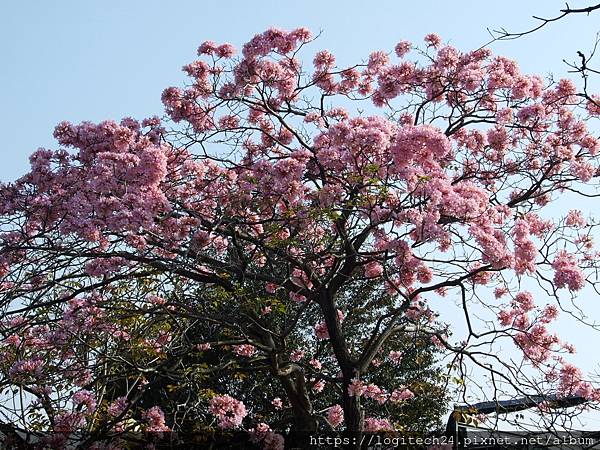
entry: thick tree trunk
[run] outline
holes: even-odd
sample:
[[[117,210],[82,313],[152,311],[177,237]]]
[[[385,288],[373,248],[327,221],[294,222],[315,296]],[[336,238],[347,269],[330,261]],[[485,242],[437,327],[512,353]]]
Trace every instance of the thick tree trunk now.
[[[357,361],[353,360],[343,333],[332,293],[324,289],[319,299],[322,311],[324,315],[328,330],[331,344],[342,373],[343,379],[343,398],[344,422],[346,429],[344,437],[349,439],[350,444],[345,448],[354,449],[360,449],[361,445],[364,428],[364,413],[360,405],[360,398],[348,395],[348,388],[353,378],[359,375],[357,368]]]
[[[345,437],[349,439],[350,445],[346,448],[353,449],[360,449],[364,431],[364,412],[360,405],[360,398],[356,396],[348,396],[348,390],[349,380],[346,380],[344,384],[344,397],[343,401],[344,417],[344,421],[346,428]]]
[[[299,366],[294,365],[281,372],[279,377],[285,390],[291,405],[294,416],[294,426],[288,442],[293,446],[303,448],[304,444],[310,441],[310,436],[315,436],[318,430],[318,420],[314,413],[305,383],[304,374]],[[283,373],[290,371],[287,375]]]
[[[291,405],[294,418],[294,425],[292,430],[292,434],[289,438],[289,442],[293,447],[298,446],[302,449],[304,442],[309,442],[311,434],[313,437],[318,430],[318,420],[314,413],[312,404],[306,384],[304,370],[300,365],[293,363],[289,363],[282,364],[280,357],[275,351],[271,355],[271,373],[279,379]],[[257,334],[261,335],[264,341],[265,345],[273,349],[277,348],[272,335],[268,333],[261,333],[261,330],[257,330]]]

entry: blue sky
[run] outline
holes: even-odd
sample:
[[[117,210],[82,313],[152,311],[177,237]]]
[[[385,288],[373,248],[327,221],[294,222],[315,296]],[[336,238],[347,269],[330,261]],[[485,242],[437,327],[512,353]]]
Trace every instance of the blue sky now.
[[[480,46],[489,39],[486,28],[524,29],[533,24],[532,14],[550,16],[564,4],[560,1],[517,1],[485,2],[468,0],[452,1],[324,1],[262,1],[248,2],[228,0],[212,1],[105,0],[101,1],[62,0],[58,1],[5,1],[0,8],[0,53],[3,59],[0,74],[0,132],[2,137],[0,175],[1,182],[15,179],[27,170],[29,154],[40,146],[53,147],[52,129],[61,119],[71,121],[117,119],[125,116],[144,117],[161,112],[160,95],[165,87],[183,82],[180,67],[194,58],[197,45],[205,40],[228,41],[239,46],[253,35],[271,26],[286,28],[305,26],[323,34],[314,48],[328,48],[336,53],[340,62],[355,63],[377,49],[391,50],[401,38],[419,42],[428,32],[437,32],[447,41],[465,50]],[[585,50],[592,45],[600,20],[598,15],[589,17],[573,17],[521,40],[496,44],[494,50],[518,60],[526,72],[566,74],[563,58],[573,58],[577,49]]]
[[[1,147],[0,182],[13,180],[26,172],[28,155],[39,147],[56,147],[51,134],[55,124],[63,120],[75,122],[87,120],[119,119],[126,116],[141,118],[162,113],[160,94],[165,87],[184,82],[181,66],[193,60],[197,46],[204,40],[233,43],[238,48],[253,35],[271,26],[289,29],[304,26],[322,34],[314,49],[327,48],[334,52],[341,64],[359,62],[374,50],[391,50],[401,38],[420,43],[425,33],[436,32],[446,41],[464,50],[476,48],[490,40],[487,28],[505,28],[517,31],[527,29],[536,23],[531,15],[552,16],[565,4],[561,1],[535,0],[476,1],[472,0],[439,1],[429,0],[416,1],[382,0],[374,2],[350,0],[261,1],[123,0],[84,1],[79,0],[23,1],[2,2],[0,9],[0,53],[2,60],[0,75],[0,121]],[[493,51],[517,59],[525,72],[566,76],[567,68],[562,60],[575,60],[577,50],[587,51],[591,48],[600,25],[600,11],[591,17],[573,16],[519,40],[494,43]],[[584,344],[599,337],[576,331],[571,338],[580,346],[579,362],[594,369]],[[583,300],[599,304],[596,294],[591,293]],[[569,3],[574,7],[587,3],[580,0]]]

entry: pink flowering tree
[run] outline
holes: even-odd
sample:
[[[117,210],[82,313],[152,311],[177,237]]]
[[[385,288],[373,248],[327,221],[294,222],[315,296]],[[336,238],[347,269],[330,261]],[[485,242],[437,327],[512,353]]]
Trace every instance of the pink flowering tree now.
[[[596,255],[592,241],[593,219],[563,207],[568,196],[596,197],[599,143],[586,124],[600,113],[568,80],[554,81],[520,73],[517,63],[482,49],[465,53],[443,44],[437,35],[427,35],[422,50],[402,40],[393,52],[377,51],[353,65],[338,65],[331,52],[309,50],[315,46],[308,30],[270,30],[251,38],[238,56],[231,44],[203,43],[198,50],[199,58],[184,67],[190,83],[163,91],[167,118],[58,125],[55,130],[59,150],[40,149],[31,156],[31,172],[1,188],[0,306],[2,310],[0,364],[4,415],[25,428],[51,431],[50,440],[63,442],[76,432],[89,441],[131,433],[159,434],[194,424],[194,429],[246,430],[260,447],[282,448],[282,432],[310,433],[335,430],[356,438],[365,431],[406,430],[402,412],[427,391],[402,382],[403,354],[415,348],[412,334],[443,352],[461,385],[469,385],[465,376],[473,366],[492,382],[489,397],[541,394],[599,399],[598,391],[563,354],[574,350],[551,329],[563,302],[588,285],[593,287]],[[453,322],[438,314],[445,304],[457,304],[462,317]],[[498,349],[509,344],[520,351],[523,361],[498,356]],[[463,330],[460,343],[451,337],[452,330]],[[165,411],[166,398],[176,402]]]

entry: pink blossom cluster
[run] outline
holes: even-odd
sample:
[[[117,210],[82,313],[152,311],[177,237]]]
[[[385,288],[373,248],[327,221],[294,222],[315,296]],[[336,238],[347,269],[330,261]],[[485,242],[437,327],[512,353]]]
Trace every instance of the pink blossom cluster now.
[[[383,431],[389,431],[394,430],[389,420],[385,419],[372,417],[369,417],[364,419],[364,431],[372,433]]]
[[[391,361],[396,364],[398,364],[401,362],[403,354],[403,352],[399,351],[390,351],[388,356]]]
[[[351,382],[348,387],[348,396],[354,396],[359,397],[364,396],[367,398],[374,400],[380,404],[384,404],[389,398],[390,400],[390,395],[383,389],[375,384],[371,383],[368,384],[363,381],[359,379],[355,378]],[[398,398],[398,392],[395,398]]]
[[[600,391],[594,387],[590,382],[583,379],[583,375],[580,369],[569,363],[564,363],[559,372],[559,383],[558,390],[559,394],[566,396],[580,396],[593,401],[598,401],[600,398]]]
[[[338,404],[328,407],[327,414],[327,420],[333,428],[337,428],[344,421],[344,417],[343,408]]]
[[[59,433],[66,434],[71,433],[72,431],[80,429],[85,426],[85,417],[83,413],[77,412],[61,412],[56,415],[54,419],[54,431]]]
[[[311,389],[313,392],[320,393],[323,391],[326,385],[325,381],[323,380],[319,380],[314,382]]]
[[[231,43],[226,43],[218,45],[211,41],[204,41],[199,47],[197,51],[198,55],[214,55],[220,58],[228,58],[232,57],[235,53],[235,48]]]
[[[404,401],[409,400],[415,397],[415,395],[410,389],[402,387],[403,388],[398,388],[393,390],[390,396],[390,401],[395,403]]]
[[[354,378],[351,382],[348,387],[348,395],[352,397],[354,396],[359,397],[363,395],[366,391],[367,385],[361,380],[357,378]]]
[[[250,357],[257,353],[256,352],[256,347],[252,345],[248,344],[242,344],[240,345],[234,345],[233,348],[234,353],[240,356],[246,357]]]
[[[556,254],[551,266],[555,270],[554,277],[554,283],[557,288],[567,287],[571,291],[577,291],[583,288],[585,281],[584,275],[578,265],[576,257],[565,250],[559,250]]]
[[[309,363],[315,370],[320,371],[322,368],[322,364],[318,359],[314,358],[310,360]]]
[[[323,321],[314,326],[314,331],[317,338],[317,339],[321,339],[321,340],[330,338],[329,337],[329,333],[327,325],[325,321]],[[343,312],[342,311],[338,309],[337,312],[337,317],[339,322],[341,323],[343,322],[345,317]]]
[[[380,276],[381,276],[384,271],[383,266],[379,263],[375,261],[370,261],[365,267],[365,276],[369,278],[376,278]]]
[[[87,413],[93,413],[96,408],[96,401],[93,394],[86,390],[80,390],[73,395],[72,398],[73,403],[77,406],[84,406]]]
[[[515,260],[514,265],[515,272],[518,274],[531,273],[535,273],[535,260],[538,253],[536,246],[530,237],[530,228],[527,221],[520,219],[515,222],[515,226],[513,230],[514,245],[515,247],[514,256]]]
[[[512,310],[501,310],[498,316],[500,323],[504,326],[510,326],[517,331],[513,337],[515,343],[522,350],[525,357],[533,362],[538,364],[548,360],[553,350],[557,349],[560,341],[556,335],[549,332],[546,325],[557,318],[558,311],[555,305],[548,305],[543,309],[534,322],[532,322],[528,314],[534,310],[535,306],[534,300],[532,294],[527,291],[523,291],[516,294],[512,302]]]
[[[295,350],[291,353],[290,357],[290,361],[295,362],[297,362],[301,360],[305,355],[305,351],[301,350]]]
[[[218,426],[223,429],[232,429],[239,428],[247,414],[246,406],[240,401],[228,395],[221,395],[213,397],[210,403],[209,412],[218,419]]]
[[[108,408],[108,414],[113,417],[117,417],[124,413],[127,410],[129,403],[126,397],[119,397],[112,402],[111,402]]]
[[[9,376],[12,378],[30,377],[33,376],[40,377],[42,373],[44,361],[40,359],[33,359],[18,360],[10,367],[9,372]]]
[[[153,224],[153,216],[168,209],[167,201],[159,186],[167,174],[167,148],[161,145],[150,135],[142,135],[139,122],[125,120],[118,124],[111,121],[103,122],[97,125],[85,122],[78,126],[65,122],[57,126],[54,134],[60,144],[80,150],[76,156],[70,157],[60,152],[46,152],[38,155],[32,172],[23,181],[40,183],[44,177],[43,187],[54,192],[50,197],[43,194],[45,207],[50,207],[58,214],[68,212],[61,220],[61,229],[66,233],[75,233],[89,240],[98,240],[103,229],[121,230],[125,227],[136,231],[141,226]],[[53,160],[64,161],[54,173],[48,168]],[[74,162],[79,162],[81,166],[75,167]],[[64,164],[71,159],[72,164]]]
[[[171,429],[166,425],[165,421],[165,417],[162,409],[158,406],[154,406],[144,412],[144,418],[147,423],[146,432],[151,433],[158,433],[167,432]]]
[[[280,434],[276,433],[270,428],[268,424],[261,422],[255,427],[249,430],[251,437],[252,442],[257,443],[262,443],[263,450],[283,450],[285,442],[283,436]]]
[[[582,214],[580,210],[570,210],[567,216],[565,221],[566,225],[573,227],[580,228],[578,227],[583,227],[586,225],[586,221]]]

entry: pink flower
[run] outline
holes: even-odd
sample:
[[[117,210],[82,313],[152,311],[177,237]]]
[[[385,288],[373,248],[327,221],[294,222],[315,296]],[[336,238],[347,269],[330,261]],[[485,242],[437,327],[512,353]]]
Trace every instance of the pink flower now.
[[[364,423],[364,428],[365,432],[373,433],[375,432],[392,430],[392,427],[390,423],[387,419],[382,419],[371,417],[365,418]]]
[[[298,303],[302,303],[306,301],[307,299],[305,296],[294,292],[289,292],[289,296],[290,300],[291,300]]]
[[[108,410],[108,414],[113,417],[117,417],[121,415],[128,407],[129,403],[126,397],[118,397],[109,405]]]
[[[408,41],[403,40],[398,43],[395,47],[395,52],[398,57],[402,58],[408,53],[409,53],[412,47],[412,44]]]
[[[294,362],[298,362],[299,361],[305,356],[305,352],[302,350],[296,350],[292,352],[290,356],[290,361]]]
[[[12,378],[16,378],[20,376],[24,376],[31,375],[38,377],[42,374],[43,361],[40,359],[27,359],[23,360],[19,360],[12,365],[9,370],[9,376]]]
[[[263,442],[263,450],[284,450],[284,438],[281,434],[275,433],[269,433],[265,438]]]
[[[164,305],[166,302],[167,301],[163,298],[155,295],[148,295],[146,298],[147,301],[152,304],[157,305]]]
[[[580,210],[570,210],[567,216],[566,220],[566,224],[569,226],[577,228],[586,226],[586,221],[583,216]]]
[[[374,384],[370,384],[366,386],[364,392],[364,396],[374,400],[381,404],[385,403],[389,395],[382,389],[378,386]]]
[[[217,51],[218,47],[215,42],[211,41],[204,41],[199,47],[197,51],[198,55],[200,56],[205,54],[207,55],[211,55],[215,53]]]
[[[315,334],[318,339],[328,339],[329,337],[329,333],[328,328],[325,321],[318,323],[314,328]],[[337,312],[337,317],[339,322],[341,323],[343,322],[345,317],[343,312],[342,311],[338,309]]]
[[[303,43],[307,42],[311,40],[313,36],[311,31],[307,28],[305,27],[301,27],[291,31],[289,34],[289,38],[299,43]]]
[[[328,69],[332,68],[335,64],[335,57],[330,52],[326,50],[322,50],[316,54],[314,58],[313,63],[317,69]]]
[[[401,361],[403,354],[403,352],[399,351],[390,351],[388,357],[389,355],[390,360],[396,364],[399,364]]]
[[[283,403],[282,401],[278,396],[271,401],[271,403],[275,409],[282,409],[283,405]]]
[[[433,46],[431,47],[438,48],[441,44],[441,37],[434,33],[430,33],[425,36],[424,40],[427,44],[429,46]]]
[[[315,334],[318,339],[327,339],[329,338],[329,334],[326,323],[322,322],[316,325],[315,324],[314,330]]]
[[[318,393],[322,392],[326,384],[325,381],[321,380],[318,380],[313,384],[312,389],[314,392]]]
[[[146,411],[143,415],[148,424],[145,431],[152,433],[161,433],[166,431],[170,431],[170,429],[165,423],[165,419],[164,414],[160,407],[154,406]]]
[[[263,450],[284,450],[284,437],[277,433],[274,433],[271,429],[267,424],[263,422],[258,424],[255,428],[249,430],[251,437],[251,441],[255,443],[262,443],[263,447],[262,446]]]
[[[239,345],[234,345],[233,348],[234,353],[235,353],[240,356],[249,357],[253,356],[257,352],[256,348],[252,345],[246,344],[243,344]]]
[[[327,420],[333,428],[337,428],[344,420],[344,415],[342,407],[338,404],[330,407],[327,411]]]
[[[600,116],[600,96],[598,95],[592,95],[590,101],[589,99],[586,106],[589,114],[593,116]]]
[[[311,359],[309,362],[310,365],[316,370],[321,370],[322,366],[321,362],[319,360],[315,359]]]
[[[239,120],[236,116],[227,115],[219,118],[218,123],[220,129],[227,130],[231,130],[237,128],[239,125]]]
[[[532,294],[527,291],[524,291],[519,293],[515,296],[514,301],[515,305],[519,307],[522,312],[528,312],[534,309],[535,305]]]
[[[504,287],[499,287],[494,290],[494,295],[496,299],[502,298],[505,295],[509,292],[507,288],[503,286]]]
[[[409,400],[413,398],[415,396],[413,392],[406,388],[398,388],[393,391],[390,397],[390,401],[395,402],[399,402]]]
[[[4,342],[9,345],[16,347],[20,345],[21,341],[21,339],[18,334],[13,334],[6,338]]]
[[[496,114],[497,122],[501,124],[505,124],[510,123],[513,118],[513,113],[512,109],[508,108],[506,108],[499,110]]]
[[[365,276],[369,278],[374,278],[378,277],[383,274],[384,268],[383,270],[383,266],[379,263],[375,261],[372,261],[365,265],[364,271],[365,269]]]
[[[582,373],[580,369],[566,362],[560,370],[558,392],[563,395],[574,395],[583,397],[587,399],[597,400],[600,394],[589,382],[583,380]]]
[[[552,407],[551,403],[547,401],[541,401],[537,406],[540,411],[543,412],[547,413],[551,411]]]
[[[95,277],[99,277],[120,271],[126,263],[124,259],[119,257],[113,257],[111,258],[96,258],[85,264],[85,270],[88,275]]]
[[[67,412],[63,412],[58,414],[54,418],[54,430],[55,432],[67,434],[79,429],[82,429],[85,425],[85,418],[83,414],[78,412],[72,413]]]
[[[247,413],[245,406],[241,401],[235,399],[228,395],[224,395],[220,396],[216,396],[211,400],[209,410],[218,420],[218,426],[223,429],[234,429],[239,427]]]
[[[530,227],[527,221],[520,219],[515,222],[515,226],[512,233],[514,238],[515,245],[514,260],[514,266],[516,274],[531,273],[535,273],[535,260],[538,253],[537,249],[530,237]]]
[[[89,391],[85,390],[82,390],[75,393],[72,397],[73,403],[77,406],[81,405],[85,406],[87,413],[93,413],[96,407],[96,401],[93,395]]]
[[[570,163],[570,172],[575,176],[583,182],[587,182],[591,180],[597,172],[596,167],[592,164],[586,161],[582,160],[575,160]]]
[[[272,430],[269,425],[263,422],[259,423],[257,426],[249,430],[255,439],[256,440],[252,440],[256,442],[262,440],[262,436],[266,433],[271,432]]]
[[[554,278],[554,283],[557,288],[567,287],[571,291],[576,291],[582,289],[585,283],[585,279],[579,267],[578,267],[576,258],[565,250],[559,250],[556,255],[551,265],[555,271]]]
[[[266,283],[265,288],[266,291],[271,294],[275,293],[279,286],[273,283]]]
[[[361,396],[366,392],[367,388],[366,384],[362,381],[356,378],[354,378],[351,382],[348,387],[348,395],[352,397],[353,396],[359,397]]]
[[[558,308],[554,305],[547,305],[544,309],[542,313],[542,315],[540,319],[544,322],[550,322],[554,320],[558,317]]]
[[[232,44],[228,43],[223,43],[225,44],[222,44],[216,48],[216,52],[217,56],[224,58],[228,58],[232,57],[235,53],[235,48]]]
[[[438,336],[433,336],[430,338],[430,342],[436,347],[442,349],[446,349],[446,347],[443,342],[442,342]]]
[[[370,72],[377,72],[389,62],[389,57],[385,52],[381,51],[377,51],[370,54],[367,66]]]

